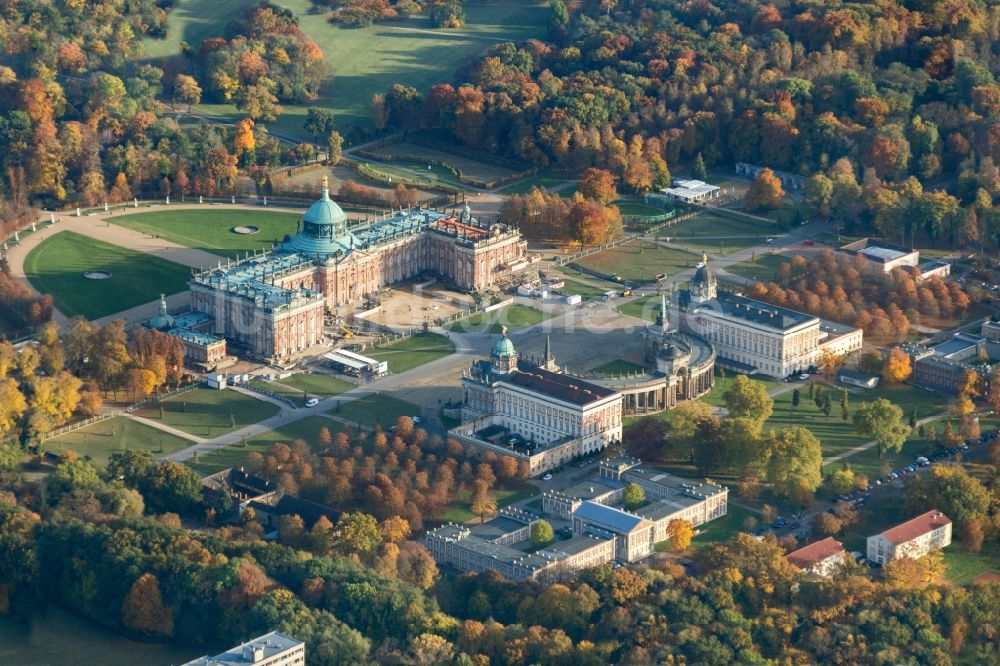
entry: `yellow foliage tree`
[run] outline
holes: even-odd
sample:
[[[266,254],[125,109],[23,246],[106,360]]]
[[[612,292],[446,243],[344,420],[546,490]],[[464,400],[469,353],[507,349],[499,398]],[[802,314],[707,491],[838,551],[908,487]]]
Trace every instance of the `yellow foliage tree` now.
[[[16,382],[10,378],[0,380],[0,434],[5,434],[11,430],[26,410],[27,403]]]
[[[693,527],[690,521],[682,519],[674,519],[669,522],[667,529],[667,534],[670,539],[672,547],[676,550],[684,550],[690,545],[694,532]]]
[[[245,118],[237,123],[235,131],[234,144],[234,152],[238,157],[247,151],[251,151],[255,149],[254,121],[250,118]]]
[[[906,381],[912,375],[912,367],[909,355],[905,351],[898,347],[894,347],[889,353],[883,366],[882,377],[887,384],[898,384]]]
[[[842,354],[838,354],[829,349],[824,349],[821,353],[817,361],[817,366],[821,373],[829,379],[835,376],[846,360],[846,355]]]

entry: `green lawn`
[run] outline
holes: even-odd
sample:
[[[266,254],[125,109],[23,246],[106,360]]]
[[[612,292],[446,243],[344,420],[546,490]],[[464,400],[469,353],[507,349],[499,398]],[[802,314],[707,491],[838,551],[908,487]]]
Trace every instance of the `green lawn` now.
[[[669,237],[674,242],[716,254],[726,255],[737,250],[756,245],[780,231],[777,226],[752,220],[732,219],[710,212],[703,212],[693,217],[663,228],[658,235],[662,237]]]
[[[509,331],[517,331],[540,323],[550,318],[552,314],[533,308],[517,304],[513,304],[503,308],[486,313],[480,312],[451,324],[449,330],[459,332],[499,334],[503,326],[507,327]]]
[[[197,460],[189,460],[188,464],[201,474],[209,474],[245,463],[247,454],[254,452],[265,455],[273,444],[278,443],[289,445],[298,440],[306,441],[312,448],[317,448],[320,430],[325,427],[333,434],[345,428],[342,424],[321,416],[309,416],[273,430],[268,431],[247,439],[246,444],[240,443],[230,445],[216,451],[199,456]]]
[[[334,111],[339,129],[351,126],[371,127],[369,104],[374,93],[384,93],[395,83],[400,82],[426,93],[432,84],[453,80],[456,71],[467,59],[479,55],[496,43],[546,37],[548,12],[545,0],[507,0],[495,3],[469,3],[464,7],[468,23],[460,29],[433,29],[425,13],[363,28],[345,28],[328,23],[325,12],[313,13],[311,0],[276,0],[275,4],[289,9],[298,17],[300,28],[321,47],[332,74],[320,91],[319,98],[300,105],[284,105],[285,112],[270,128],[307,138],[302,126],[308,106],[320,106]],[[207,2],[203,0],[181,0],[180,6],[170,12],[167,42],[147,43],[147,54],[163,57],[177,52],[182,39],[196,48],[204,36],[221,36],[239,1]],[[236,119],[243,116],[232,105],[204,104],[198,107],[207,112]]]
[[[186,42],[197,49],[202,40],[210,37],[223,36],[225,25],[237,15],[246,5],[243,0],[214,0],[210,3],[203,0],[178,0],[169,14],[167,35],[165,39],[148,38],[143,40],[144,56],[152,58],[168,57],[179,53],[181,41]]]
[[[787,392],[775,398],[774,414],[765,424],[765,430],[769,428],[779,429],[793,425],[800,425],[809,429],[822,443],[824,459],[865,443],[870,440],[855,431],[851,417],[846,422],[841,418],[840,399],[840,387],[828,388],[824,386],[823,391],[830,394],[832,405],[831,417],[825,416],[809,398],[807,386],[800,389],[800,405],[792,410],[792,392]],[[851,416],[861,402],[872,401],[883,396],[901,407],[907,420],[912,407],[917,407],[918,418],[928,416],[938,410],[937,399],[934,394],[907,386],[848,391],[848,405]],[[867,465],[873,464],[866,458],[861,461]],[[853,456],[843,459],[852,462]]]
[[[697,254],[679,249],[663,247],[655,243],[647,241],[633,241],[623,245],[588,256],[576,262],[585,267],[609,275],[617,273],[625,280],[637,280],[652,281],[658,273],[673,275],[695,266],[702,259]]]
[[[390,372],[400,373],[449,355],[454,352],[454,345],[447,339],[439,334],[431,333],[421,333],[382,347],[365,350],[364,355],[377,360],[388,362]]]
[[[615,375],[634,374],[640,372],[645,372],[646,368],[644,366],[621,359],[617,359],[593,368],[590,371],[600,375]]]
[[[634,299],[617,307],[620,313],[643,319],[649,321],[655,321],[659,314],[662,301],[661,294],[654,294]]]
[[[32,284],[39,292],[53,295],[55,307],[68,317],[81,315],[89,319],[95,319],[155,300],[160,293],[173,294],[186,290],[190,272],[190,268],[151,255],[102,242],[70,231],[63,231],[43,241],[28,254],[25,260],[25,272]],[[103,269],[112,273],[112,278],[103,280],[90,280],[83,277],[84,272]]]
[[[622,216],[627,217],[652,217],[661,215],[667,212],[664,208],[649,206],[640,202],[623,200],[613,202],[619,209]]]
[[[565,295],[580,295],[583,300],[588,300],[602,296],[608,290],[571,280],[564,280],[564,285],[559,291]]]
[[[887,452],[883,458],[879,458],[877,447],[873,447],[833,464],[835,470],[841,462],[848,462],[853,470],[864,473],[870,478],[884,475],[883,466],[888,465],[892,471],[914,463],[916,458],[920,456],[925,456],[937,450],[937,445],[929,441],[927,434],[928,424],[925,428],[925,435],[921,436],[916,428],[910,435],[899,452]],[[940,437],[944,424],[944,419],[936,419],[934,424]],[[952,425],[957,433],[958,427],[956,420]]]
[[[418,416],[421,412],[421,408],[417,405],[380,393],[368,395],[335,408],[326,413],[330,415],[367,428],[374,428],[377,423],[387,429],[394,425],[399,416]]]
[[[782,264],[787,262],[791,259],[786,256],[778,254],[762,254],[757,256],[755,261],[743,261],[726,267],[726,271],[739,276],[764,282],[774,280],[778,269]]]
[[[253,398],[233,390],[217,390],[205,388],[199,388],[162,401],[163,413],[161,423],[199,437],[213,438],[268,418],[278,413],[278,407],[271,403]],[[148,418],[160,420],[160,405],[154,405],[137,410],[137,414]]]
[[[490,491],[499,508],[520,501],[538,493],[538,489],[533,485],[517,481],[513,481],[503,486],[496,487]],[[441,516],[441,522],[463,523],[477,517],[471,510],[472,493],[470,491],[465,493],[457,493]]]
[[[980,553],[972,553],[967,551],[959,544],[955,543],[943,550],[943,557],[948,570],[947,578],[956,585],[964,585],[983,573],[991,572],[1000,574],[1000,544],[986,542],[983,546]]]
[[[702,532],[693,538],[691,545],[686,552],[691,555],[714,543],[727,541],[738,533],[747,531],[744,523],[747,518],[752,516],[759,521],[760,516],[749,510],[729,502],[726,515],[702,525],[695,527]],[[661,552],[669,551],[669,539],[656,544],[656,551]]]
[[[724,406],[724,393],[729,390],[732,383],[738,375],[734,373],[727,373],[725,377],[715,376],[712,390],[700,399],[714,406]],[[749,377],[754,381],[763,383],[769,392],[774,389],[782,385],[782,383],[765,377]]]
[[[374,154],[389,162],[400,165],[415,165],[417,174],[431,176],[435,169],[428,170],[426,162],[422,164],[411,161],[411,158],[426,159],[442,163],[460,171],[465,178],[488,182],[515,175],[517,171],[507,167],[412,143],[403,142],[390,144],[371,150]],[[457,173],[451,173],[446,177],[454,181],[457,177]],[[383,165],[374,165],[379,169],[383,169]],[[406,177],[406,172],[398,172]],[[402,159],[396,161],[397,156]]]
[[[508,195],[519,194],[525,194],[535,187],[540,187],[549,189],[567,182],[575,182],[577,180],[563,176],[550,176],[539,174],[522,180],[501,189],[503,193]]]
[[[356,385],[333,376],[321,373],[298,374],[269,383],[272,387],[277,384],[293,389],[301,396],[303,392],[307,392],[310,396],[323,397],[323,398],[342,393],[356,387]]]
[[[46,441],[41,450],[58,454],[73,451],[82,457],[89,459],[99,468],[103,468],[113,453],[126,450],[146,450],[158,455],[165,455],[195,444],[193,442],[162,431],[126,417],[114,417]]]
[[[293,213],[258,210],[224,209],[166,210],[109,218],[112,223],[149,234],[154,234],[178,244],[233,258],[248,251],[271,248],[272,243],[281,241],[286,234],[294,234],[299,216]],[[256,226],[261,230],[257,233],[246,235],[235,233],[232,229],[238,226]]]

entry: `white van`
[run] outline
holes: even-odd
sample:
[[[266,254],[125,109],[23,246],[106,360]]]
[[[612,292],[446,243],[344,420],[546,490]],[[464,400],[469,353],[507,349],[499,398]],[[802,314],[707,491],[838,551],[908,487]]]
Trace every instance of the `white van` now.
[[[306,407],[312,407],[316,406],[319,402],[319,398],[310,398],[305,402]]]

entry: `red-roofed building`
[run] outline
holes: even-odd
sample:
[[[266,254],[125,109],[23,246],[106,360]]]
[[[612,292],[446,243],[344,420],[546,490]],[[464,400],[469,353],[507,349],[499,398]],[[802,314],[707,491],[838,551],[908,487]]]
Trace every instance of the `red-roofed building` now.
[[[805,546],[786,555],[786,560],[803,573],[812,574],[824,577],[830,576],[843,565],[846,554],[843,544],[830,537],[828,537],[820,541]]]
[[[867,559],[878,564],[884,564],[898,557],[907,557],[916,559],[936,550],[942,549],[951,543],[952,535],[952,520],[939,511],[931,510],[906,522],[896,526],[878,535],[867,537]]]

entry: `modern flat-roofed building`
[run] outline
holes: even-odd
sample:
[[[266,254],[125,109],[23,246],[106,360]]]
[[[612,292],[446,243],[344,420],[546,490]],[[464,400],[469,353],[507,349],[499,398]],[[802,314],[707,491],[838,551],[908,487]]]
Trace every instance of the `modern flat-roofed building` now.
[[[855,256],[859,256],[869,261],[872,265],[886,274],[897,268],[906,267],[917,267],[920,263],[919,251],[896,245],[873,240],[867,237],[840,247],[837,251]]]
[[[245,666],[249,664],[256,666],[294,666],[306,664],[305,643],[276,631],[264,635],[242,644],[213,657],[205,656],[188,662],[182,666]]]
[[[613,508],[622,502],[623,490],[631,482],[643,488],[647,503],[630,514],[652,521],[654,543],[666,540],[668,524],[674,520],[684,520],[696,526],[726,515],[728,508],[728,488],[709,483],[685,480],[657,469],[644,466],[636,458],[618,457],[601,461],[598,476],[557,491],[547,491],[543,493],[542,513],[571,521],[574,513],[586,502],[598,503]]]
[[[1000,343],[1000,321],[987,320],[983,322],[981,329],[981,335],[990,342],[996,343]]]
[[[864,388],[875,388],[879,383],[881,378],[877,375],[873,375],[847,369],[841,369],[838,374],[838,379],[842,384]]]
[[[660,192],[669,197],[674,201],[688,204],[702,202],[720,197],[720,188],[700,180],[690,179],[683,179],[673,178],[671,187],[661,189]]]
[[[843,566],[847,554],[842,544],[831,537],[822,540],[788,553],[784,558],[804,574],[812,574],[823,577],[828,577],[834,573]]]
[[[952,535],[952,521],[940,511],[932,510],[867,539],[867,559],[878,564],[885,564],[899,557],[919,558],[933,551],[942,549],[951,543]]]
[[[613,535],[584,533],[574,535],[569,540],[558,540],[541,549],[531,552],[526,549],[531,527],[539,519],[534,514],[508,507],[500,510],[496,518],[481,525],[462,525],[448,524],[428,531],[422,541],[437,562],[464,571],[484,572],[494,571],[512,580],[558,580],[573,575],[576,571],[611,561],[615,558],[616,544]]]

